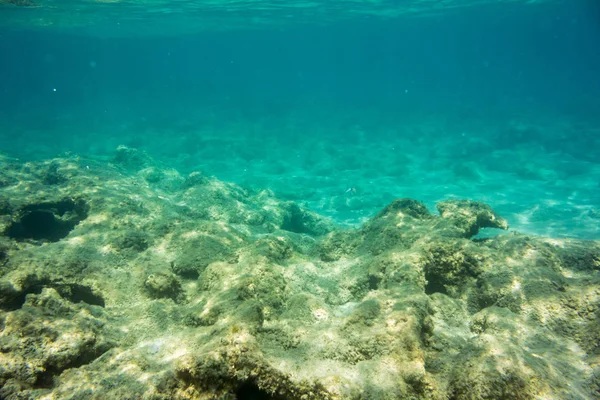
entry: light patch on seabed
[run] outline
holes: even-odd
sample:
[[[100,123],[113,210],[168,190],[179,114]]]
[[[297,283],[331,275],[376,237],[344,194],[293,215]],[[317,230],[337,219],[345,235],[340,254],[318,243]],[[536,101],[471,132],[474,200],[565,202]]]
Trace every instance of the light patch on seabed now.
[[[312,311],[314,312],[312,312],[313,315],[317,321],[324,321],[328,320],[329,316],[328,312],[324,309],[320,308]]]
[[[564,248],[565,242],[560,240],[548,238],[542,240],[545,242],[555,247],[557,247]]]
[[[81,222],[82,225],[87,224],[99,224],[108,220],[108,216],[107,215],[102,213],[92,215],[88,216],[85,220]]]
[[[109,244],[107,244],[99,249],[100,254],[105,256],[109,254],[115,254],[116,252],[114,248]]]
[[[151,250],[154,254],[165,257],[169,255],[173,255],[168,251],[168,246],[170,242],[172,239],[172,234],[168,234],[156,245],[151,248]]]
[[[77,236],[77,237],[70,238],[66,240],[66,243],[71,246],[77,246],[82,244],[85,242],[85,238],[81,236]]]
[[[180,235],[183,239],[190,240],[200,236],[200,232],[193,230]]]

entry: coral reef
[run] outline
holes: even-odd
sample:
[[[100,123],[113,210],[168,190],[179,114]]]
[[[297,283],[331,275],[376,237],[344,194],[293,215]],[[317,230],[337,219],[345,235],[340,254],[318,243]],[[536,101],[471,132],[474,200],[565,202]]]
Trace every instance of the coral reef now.
[[[331,221],[267,191],[252,192],[195,172],[186,177],[157,163],[140,151],[120,146],[110,164],[74,156],[26,164],[0,158],[0,397],[8,399],[35,398],[72,399],[383,399],[591,399],[600,397],[600,243],[542,238],[512,232],[484,239],[476,236],[481,228],[508,229],[508,223],[487,205],[467,200],[450,200],[438,203],[439,216],[414,199],[397,199],[357,229],[340,229]]]

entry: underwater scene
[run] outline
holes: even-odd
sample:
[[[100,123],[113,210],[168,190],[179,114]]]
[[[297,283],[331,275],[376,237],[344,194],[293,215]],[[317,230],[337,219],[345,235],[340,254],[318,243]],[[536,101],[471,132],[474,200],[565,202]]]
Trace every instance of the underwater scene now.
[[[0,0],[0,400],[113,400],[586,400],[600,399],[600,0]]]

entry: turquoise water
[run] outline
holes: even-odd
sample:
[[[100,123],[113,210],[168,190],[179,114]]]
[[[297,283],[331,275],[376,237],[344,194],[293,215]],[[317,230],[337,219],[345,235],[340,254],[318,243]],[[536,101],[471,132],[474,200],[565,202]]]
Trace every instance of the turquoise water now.
[[[434,8],[426,2],[336,3],[234,3],[189,2],[184,4],[121,4],[111,3],[41,2],[0,5],[0,152],[26,161],[57,157],[69,152],[109,163],[116,147],[122,144],[145,151],[165,165],[185,173],[196,169],[250,189],[271,189],[280,198],[294,200],[345,225],[358,225],[397,197],[411,197],[425,202],[430,208],[443,198],[466,198],[490,204],[517,231],[555,237],[600,238],[600,6],[590,1],[447,2]]]

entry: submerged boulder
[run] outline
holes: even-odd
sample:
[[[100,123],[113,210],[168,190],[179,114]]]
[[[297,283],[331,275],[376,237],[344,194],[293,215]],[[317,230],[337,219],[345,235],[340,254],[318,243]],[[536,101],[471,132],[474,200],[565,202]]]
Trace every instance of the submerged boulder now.
[[[437,208],[443,218],[449,221],[462,232],[464,232],[464,236],[468,238],[475,236],[483,228],[496,228],[506,230],[509,228],[508,223],[505,219],[496,214],[488,205],[482,203],[466,200],[448,200],[437,204]]]

